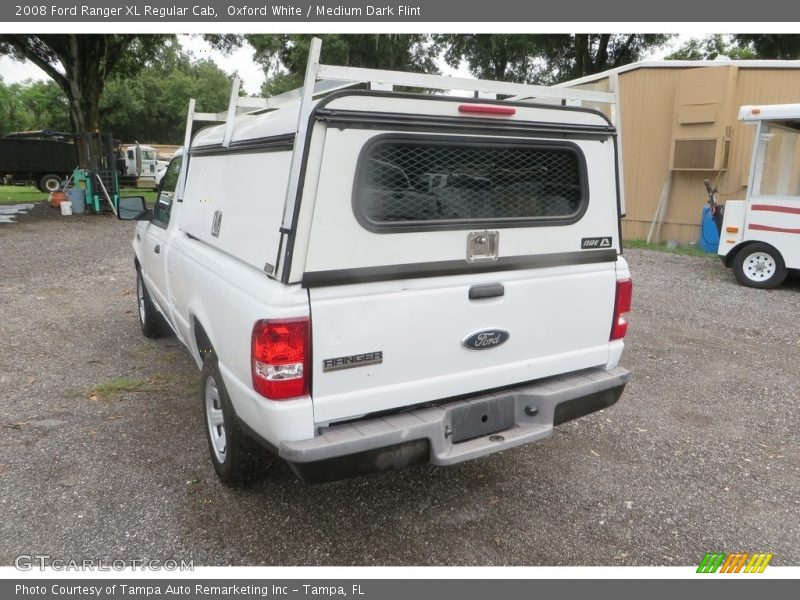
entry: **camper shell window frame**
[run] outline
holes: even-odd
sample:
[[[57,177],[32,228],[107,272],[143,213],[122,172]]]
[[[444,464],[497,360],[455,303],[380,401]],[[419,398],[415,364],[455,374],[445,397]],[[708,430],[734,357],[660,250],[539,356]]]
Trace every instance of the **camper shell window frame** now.
[[[374,136],[365,143],[360,152],[357,160],[351,197],[352,210],[358,223],[368,231],[379,234],[433,231],[556,226],[569,226],[580,221],[588,209],[590,195],[586,157],[579,145],[571,141],[561,140],[515,139],[470,135],[436,135],[387,132]],[[375,147],[393,142],[427,144],[434,146],[473,146],[500,150],[515,149],[570,151],[576,158],[577,182],[580,187],[579,205],[576,211],[567,215],[494,218],[442,219],[375,222],[367,215],[363,192],[370,156]]]

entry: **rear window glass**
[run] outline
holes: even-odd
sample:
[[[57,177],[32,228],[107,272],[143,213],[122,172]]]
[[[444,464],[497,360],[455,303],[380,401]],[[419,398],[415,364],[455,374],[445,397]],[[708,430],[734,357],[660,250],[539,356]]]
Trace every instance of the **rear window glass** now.
[[[360,158],[354,193],[354,208],[361,224],[372,230],[488,225],[528,225],[537,222],[568,223],[576,221],[584,211],[587,199],[584,157],[575,145],[568,143],[514,144],[424,139],[402,139],[380,138],[365,148]]]

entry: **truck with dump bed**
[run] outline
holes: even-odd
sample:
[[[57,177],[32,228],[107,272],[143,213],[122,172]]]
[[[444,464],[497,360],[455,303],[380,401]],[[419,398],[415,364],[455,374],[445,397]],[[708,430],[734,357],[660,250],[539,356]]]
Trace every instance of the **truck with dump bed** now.
[[[43,192],[56,191],[59,187],[73,172],[79,164],[77,145],[73,134],[44,129],[39,131],[19,132],[8,134],[0,139],[0,178],[4,183],[19,182],[31,182]],[[119,149],[119,158],[116,165],[122,185],[141,187],[157,187],[166,167],[166,161],[158,160],[157,151],[151,146],[137,143]],[[115,147],[119,146],[119,141],[113,140]]]
[[[78,153],[71,134],[45,130],[13,133],[0,138],[0,176],[5,184],[14,181],[30,181],[43,192],[51,192],[58,189],[62,181],[68,177],[78,165]]]
[[[319,64],[319,40],[314,41],[303,88],[267,99],[240,98],[235,83],[227,113],[201,114],[190,104],[184,152],[170,163],[152,210],[138,197],[120,198],[120,219],[138,219],[133,243],[139,318],[145,336],[171,331],[187,346],[200,371],[200,404],[213,468],[225,484],[245,481],[256,443],[284,458],[303,479],[320,480],[425,462],[448,466],[545,438],[556,426],[615,404],[628,380],[629,372],[620,366],[632,287],[629,269],[621,254],[620,219],[623,204],[617,131],[605,114],[578,102],[613,107],[615,94],[332,66]],[[469,90],[467,97],[397,92],[390,86]],[[223,122],[194,133],[193,123],[200,120]],[[472,92],[503,94],[504,100],[477,98]]]

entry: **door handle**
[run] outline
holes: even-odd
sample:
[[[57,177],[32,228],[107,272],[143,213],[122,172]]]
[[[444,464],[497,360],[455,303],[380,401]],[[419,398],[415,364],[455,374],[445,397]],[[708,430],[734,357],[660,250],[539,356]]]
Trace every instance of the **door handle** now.
[[[493,284],[475,285],[469,288],[469,299],[483,299],[487,298],[500,297],[504,295],[504,286],[498,282]]]
[[[160,252],[160,245],[157,244],[154,248],[154,252],[157,254],[161,253]]]

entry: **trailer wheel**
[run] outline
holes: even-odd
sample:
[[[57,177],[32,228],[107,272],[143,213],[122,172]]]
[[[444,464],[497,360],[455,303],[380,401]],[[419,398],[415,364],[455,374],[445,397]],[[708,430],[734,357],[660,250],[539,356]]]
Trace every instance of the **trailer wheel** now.
[[[39,188],[41,192],[48,193],[53,192],[58,190],[63,180],[59,175],[50,173],[45,175],[40,179],[39,184]]]
[[[232,487],[240,486],[250,481],[254,471],[254,466],[257,459],[257,450],[255,444],[242,430],[239,424],[219,370],[216,354],[212,350],[206,353],[201,374],[201,395],[206,433],[212,464],[222,484]]]
[[[770,289],[778,286],[785,280],[787,273],[784,261],[780,253],[772,246],[762,243],[754,243],[743,248],[737,254],[733,262],[733,268],[736,279],[740,284],[750,287],[765,289]]]

